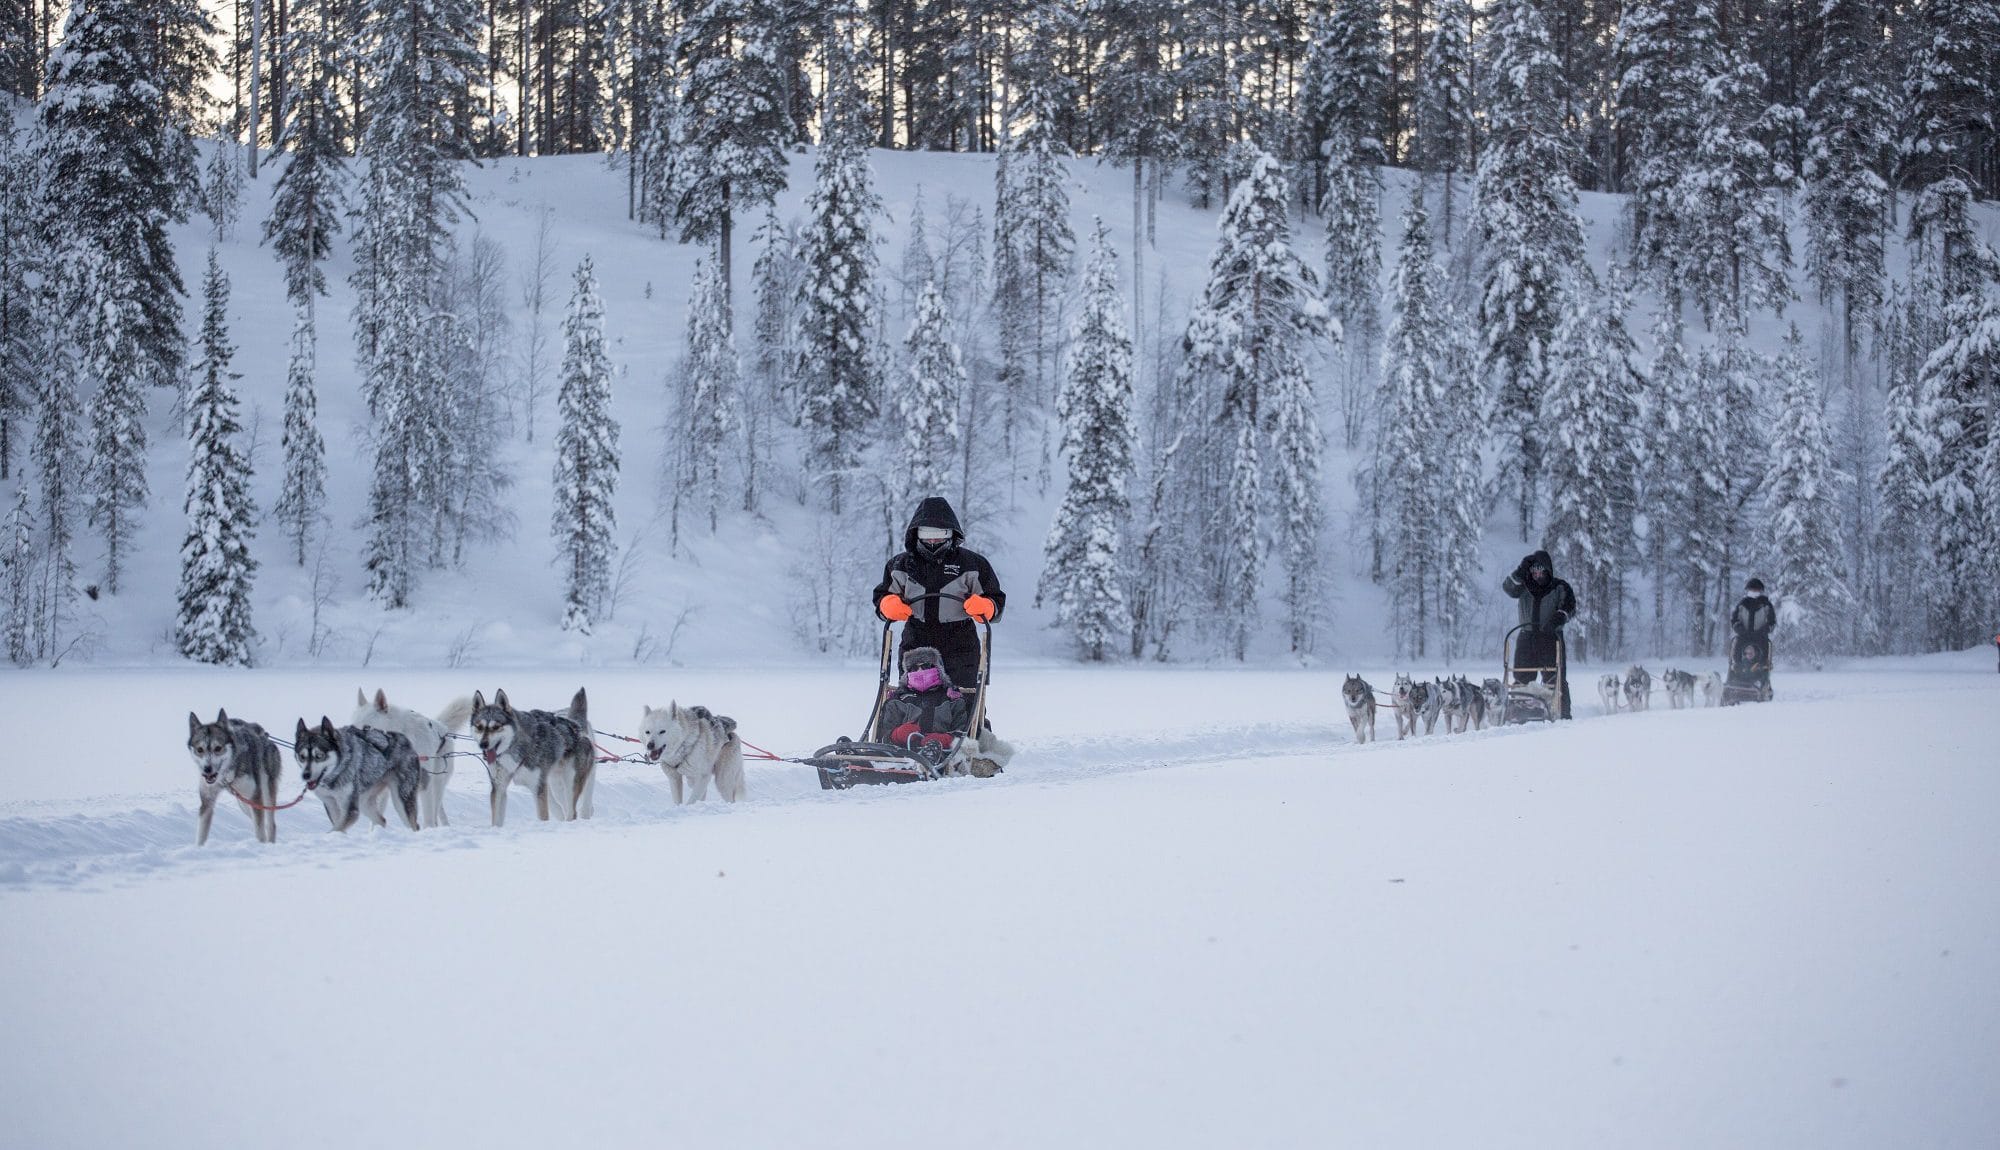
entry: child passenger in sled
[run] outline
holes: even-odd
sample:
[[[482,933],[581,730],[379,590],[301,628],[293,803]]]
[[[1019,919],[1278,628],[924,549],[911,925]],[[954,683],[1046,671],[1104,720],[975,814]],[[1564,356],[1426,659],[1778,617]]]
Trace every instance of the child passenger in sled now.
[[[972,698],[955,688],[944,669],[942,655],[935,647],[918,647],[902,652],[903,679],[900,688],[883,705],[878,729],[887,732],[889,742],[914,749],[918,744],[931,743],[949,751],[957,737],[965,733],[972,719]]]

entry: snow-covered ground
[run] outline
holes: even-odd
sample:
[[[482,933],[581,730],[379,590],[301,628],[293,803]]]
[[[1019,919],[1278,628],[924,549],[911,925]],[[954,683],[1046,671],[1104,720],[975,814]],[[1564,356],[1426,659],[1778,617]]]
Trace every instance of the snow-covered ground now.
[[[753,765],[747,802],[675,809],[651,767],[609,766],[590,823],[484,825],[483,774],[470,760],[454,780],[449,829],[328,834],[317,802],[281,813],[279,843],[261,848],[234,807],[193,847],[194,770],[179,747],[188,709],[232,711],[287,731],[299,715],[344,717],[359,685],[428,709],[479,686],[552,707],[585,682],[598,727],[629,733],[642,702],[703,702],[737,715],[752,742],[794,756],[855,725],[870,673],[847,671],[218,672],[66,670],[10,677],[4,710],[13,749],[0,760],[0,1145],[25,1147],[522,1146],[899,1147],[1968,1147],[2000,1146],[2000,771],[2000,677],[1984,652],[1781,677],[1772,705],[1603,717],[1584,688],[1573,725],[1442,737],[1354,746],[1335,700],[1338,674],[1295,671],[1025,668],[996,682],[995,722],[1022,750],[1001,778],[822,793],[802,766]]]

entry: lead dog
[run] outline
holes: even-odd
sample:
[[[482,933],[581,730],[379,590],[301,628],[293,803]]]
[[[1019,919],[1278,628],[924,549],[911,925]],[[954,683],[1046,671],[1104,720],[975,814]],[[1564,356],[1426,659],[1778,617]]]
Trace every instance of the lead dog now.
[[[357,690],[357,706],[351,724],[403,734],[417,752],[424,775],[424,785],[418,798],[422,826],[433,827],[450,824],[443,804],[454,765],[448,754],[451,732],[465,725],[472,711],[471,699],[456,699],[436,718],[390,703],[379,688],[371,702],[363,691]]]
[[[508,785],[517,779],[533,787],[539,820],[548,821],[552,797],[560,820],[591,817],[596,755],[588,719],[586,692],[580,687],[566,711],[515,710],[501,689],[490,704],[475,691],[469,722],[489,774],[492,826],[504,825]]]
[[[197,846],[204,845],[209,834],[217,798],[225,789],[238,798],[254,823],[258,842],[276,842],[276,798],[282,763],[278,748],[260,725],[228,717],[221,709],[214,723],[204,723],[191,711],[189,717],[188,751],[200,770]]]
[[[1419,692],[1419,685],[1413,683],[1407,674],[1398,674],[1395,681],[1392,698],[1396,716],[1398,739],[1415,734],[1422,698]]]
[[[416,751],[402,734],[353,725],[337,728],[324,715],[319,726],[310,728],[302,717],[297,724],[293,749],[306,789],[320,795],[333,831],[345,832],[364,814],[379,827],[388,825],[383,812],[384,800],[393,795],[398,813],[412,831],[420,829],[417,804],[424,777]]]
[[[734,719],[714,714],[702,706],[683,708],[671,700],[667,708],[644,707],[641,726],[647,762],[658,763],[670,782],[675,804],[682,804],[684,785],[691,786],[692,802],[704,801],[711,778],[721,798],[734,804],[747,793],[742,748]]]
[[[1620,676],[1615,673],[1607,673],[1599,677],[1598,688],[1602,705],[1606,713],[1616,713],[1619,709],[1622,690],[1622,682]]]
[[[1343,683],[1342,694],[1346,714],[1354,731],[1357,743],[1369,743],[1375,738],[1377,713],[1374,689],[1360,675],[1348,675]]]
[[[1649,709],[1652,679],[1650,675],[1641,665],[1635,665],[1628,670],[1623,682],[1623,688],[1628,708],[1633,711],[1641,711]]]

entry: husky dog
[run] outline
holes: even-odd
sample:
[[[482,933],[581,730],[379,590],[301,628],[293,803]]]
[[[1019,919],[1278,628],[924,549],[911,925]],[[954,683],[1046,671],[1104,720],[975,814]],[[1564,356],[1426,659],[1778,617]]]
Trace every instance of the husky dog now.
[[[425,778],[415,749],[402,733],[352,726],[337,728],[324,715],[319,726],[310,728],[302,717],[297,724],[293,749],[307,790],[319,793],[334,831],[345,832],[364,814],[379,827],[388,825],[383,812],[384,799],[393,794],[398,812],[410,830],[419,830],[418,797]]]
[[[204,723],[190,711],[187,750],[200,770],[197,846],[206,843],[218,796],[226,789],[236,797],[253,820],[258,842],[276,842],[276,798],[282,761],[277,747],[260,725],[230,718],[221,709],[213,723]]]
[[[1462,698],[1458,692],[1456,678],[1441,678],[1434,681],[1431,691],[1431,702],[1437,721],[1442,722],[1446,734],[1451,734],[1464,730],[1465,719]]]
[[[1720,672],[1712,671],[1701,681],[1701,688],[1706,706],[1711,707],[1717,706],[1722,698],[1724,683],[1724,677]]]
[[[1489,717],[1489,721],[1495,725],[1501,724],[1504,717],[1505,686],[1499,678],[1487,678],[1481,683],[1480,692],[1484,697],[1484,707]]]
[[[443,799],[454,768],[448,753],[451,732],[465,724],[471,713],[470,698],[455,699],[438,718],[433,718],[407,708],[390,704],[379,688],[371,702],[363,691],[357,690],[357,705],[351,724],[404,734],[416,751],[424,774],[424,785],[419,797],[421,823],[426,827],[449,825]]]
[[[1444,705],[1445,697],[1442,680],[1435,680],[1430,683],[1417,683],[1413,689],[1418,699],[1418,708],[1423,720],[1426,734],[1433,734]]]
[[[1698,682],[1693,674],[1677,669],[1669,668],[1661,676],[1672,709],[1680,709],[1692,706]]]
[[[1399,673],[1396,677],[1393,693],[1393,703],[1396,714],[1398,739],[1415,734],[1422,700],[1418,685],[1414,684],[1408,675]]]
[[[588,720],[586,692],[580,687],[567,711],[515,710],[501,689],[490,704],[476,691],[469,720],[472,734],[476,737],[490,779],[492,826],[504,825],[508,784],[518,777],[534,789],[539,820],[548,821],[552,794],[560,820],[591,817],[596,755]]]
[[[1623,688],[1627,706],[1631,711],[1641,711],[1649,709],[1652,680],[1651,676],[1641,665],[1633,665],[1627,672],[1623,682]]]
[[[745,795],[745,776],[741,745],[733,718],[713,714],[705,707],[682,708],[671,700],[667,708],[644,707],[641,726],[647,762],[658,763],[670,782],[675,804],[682,804],[684,783],[692,785],[692,802],[704,801],[711,778],[721,798],[733,804]]]
[[[1350,675],[1345,678],[1341,692],[1347,716],[1354,731],[1357,744],[1374,741],[1376,725],[1376,704],[1374,690],[1360,675]]]
[[[1622,679],[1615,673],[1607,673],[1599,677],[1598,688],[1602,705],[1606,713],[1614,713],[1619,710],[1622,692]]]
[[[1464,731],[1468,726],[1475,731],[1482,730],[1488,722],[1488,699],[1484,690],[1471,684],[1468,677],[1462,675],[1457,678],[1456,683],[1461,702],[1460,709],[1461,716],[1459,730]]]

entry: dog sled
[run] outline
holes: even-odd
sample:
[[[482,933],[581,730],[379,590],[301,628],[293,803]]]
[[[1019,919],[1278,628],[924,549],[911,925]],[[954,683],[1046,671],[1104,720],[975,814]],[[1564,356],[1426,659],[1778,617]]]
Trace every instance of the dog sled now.
[[[979,652],[976,682],[972,688],[973,707],[967,733],[959,733],[948,747],[918,738],[907,747],[890,741],[882,710],[898,689],[896,625],[883,622],[878,685],[871,710],[858,738],[842,737],[802,761],[816,768],[822,790],[843,790],[858,786],[926,781],[954,775],[991,776],[1002,769],[1005,758],[994,749],[995,740],[984,729],[990,646],[990,623],[978,623]],[[958,596],[918,596],[911,602]]]
[[[1554,722],[1561,715],[1561,687],[1565,673],[1565,645],[1559,641],[1554,644],[1554,666],[1526,666],[1515,663],[1518,647],[1515,636],[1527,627],[1523,623],[1504,633],[1502,645],[1503,687],[1499,718],[1501,724],[1521,724],[1539,721]],[[1542,675],[1553,673],[1554,682],[1543,682]],[[1532,676],[1525,682],[1516,681],[1518,674]]]
[[[1770,685],[1771,651],[1768,639],[1739,637],[1732,644],[1729,670],[1723,686],[1721,705],[1730,706],[1746,702],[1768,702],[1774,696]]]

